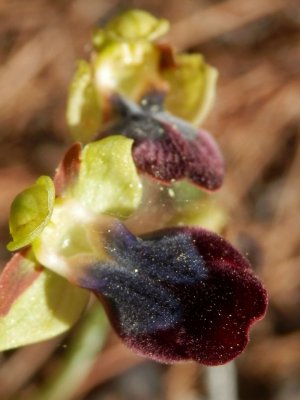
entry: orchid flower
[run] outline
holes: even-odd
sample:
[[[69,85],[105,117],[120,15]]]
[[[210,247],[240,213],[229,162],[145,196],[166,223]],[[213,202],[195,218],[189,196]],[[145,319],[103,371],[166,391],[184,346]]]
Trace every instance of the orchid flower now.
[[[214,140],[207,132],[195,128],[183,120],[163,110],[163,100],[159,93],[152,93],[141,99],[140,106],[127,99],[116,96],[113,101],[120,117],[99,136],[107,135],[116,131],[127,137],[134,139],[133,156],[136,165],[139,171],[148,175],[156,180],[166,184],[185,178],[189,180],[194,184],[208,190],[216,190],[221,186],[224,174],[223,158]]]
[[[2,298],[6,299],[2,305],[2,336],[0,342],[7,349],[59,333],[75,322],[88,300],[86,289],[94,293],[101,300],[116,331],[125,343],[141,354],[165,362],[192,359],[204,364],[215,365],[228,361],[240,353],[248,342],[248,332],[252,323],[263,316],[266,308],[266,291],[254,276],[247,261],[226,241],[214,233],[198,228],[181,227],[155,232],[147,236],[137,237],[124,226],[124,218],[137,208],[141,198],[141,185],[131,154],[132,140],[119,136],[111,136],[86,146],[82,151],[78,145],[74,145],[66,155],[58,170],[55,180],[57,196],[53,202],[53,183],[50,178],[40,178],[35,185],[18,195],[12,206],[10,223],[13,240],[8,247],[15,249],[27,247],[15,256],[3,272],[0,280]],[[20,316],[33,292],[35,307],[29,307],[25,315]],[[61,312],[67,320],[59,326],[52,319],[62,319]],[[41,306],[42,293],[51,304]],[[15,335],[11,336],[11,329],[23,334],[17,339]],[[55,326],[56,330],[44,329],[47,324]],[[52,292],[49,299],[46,290],[47,285]],[[61,300],[64,304],[62,313]]]
[[[112,96],[117,95],[138,104],[150,93],[157,92],[165,94],[165,105],[166,111],[196,126],[200,125],[210,110],[215,96],[215,88],[218,73],[215,68],[205,63],[203,56],[199,54],[177,54],[173,48],[167,44],[159,42],[160,37],[168,31],[169,23],[165,20],[155,18],[145,11],[139,10],[130,10],[116,17],[105,26],[95,31],[93,37],[94,50],[90,62],[84,61],[79,61],[70,89],[67,110],[67,120],[71,133],[76,140],[88,142],[95,138],[103,128],[113,120],[115,116],[114,102],[111,101]]]

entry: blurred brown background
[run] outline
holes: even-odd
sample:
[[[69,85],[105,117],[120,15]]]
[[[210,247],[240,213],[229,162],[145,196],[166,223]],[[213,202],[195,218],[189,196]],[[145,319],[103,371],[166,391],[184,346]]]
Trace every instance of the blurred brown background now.
[[[300,2],[275,0],[163,0],[142,1],[104,0],[0,0],[0,226],[0,259],[3,266],[9,255],[4,248],[8,240],[7,220],[11,201],[18,192],[30,184],[41,174],[51,174],[70,140],[64,118],[67,90],[73,72],[76,58],[88,58],[90,50],[90,35],[92,28],[124,8],[133,7],[143,8],[170,20],[173,26],[168,38],[178,49],[199,51],[205,55],[207,61],[218,68],[220,73],[217,101],[204,126],[216,136],[226,158],[227,172],[225,183],[218,195],[230,216],[227,237],[245,254],[250,258],[258,275],[263,279],[270,295],[270,304],[267,317],[253,329],[250,344],[246,352],[236,361],[239,400],[295,400],[300,398],[300,153]],[[139,358],[128,351],[112,336],[84,384],[77,392],[76,398],[112,400],[178,400],[207,399],[206,370],[192,363],[164,366]],[[31,399],[52,373],[65,351],[60,338],[3,355],[0,361],[0,398]]]

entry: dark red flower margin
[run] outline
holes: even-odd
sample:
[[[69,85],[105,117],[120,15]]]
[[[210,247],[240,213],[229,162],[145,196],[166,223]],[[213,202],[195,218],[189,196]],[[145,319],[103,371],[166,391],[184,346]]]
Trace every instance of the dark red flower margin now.
[[[156,232],[143,238],[134,237],[122,224],[117,224],[107,235],[107,250],[112,258],[111,262],[91,265],[79,285],[94,292],[104,305],[114,329],[127,345],[139,353],[153,359],[163,362],[173,362],[183,360],[193,360],[206,365],[218,365],[230,361],[242,352],[249,340],[249,329],[253,323],[264,316],[267,305],[267,293],[261,283],[253,274],[247,260],[226,241],[214,233],[198,228],[174,228]]]

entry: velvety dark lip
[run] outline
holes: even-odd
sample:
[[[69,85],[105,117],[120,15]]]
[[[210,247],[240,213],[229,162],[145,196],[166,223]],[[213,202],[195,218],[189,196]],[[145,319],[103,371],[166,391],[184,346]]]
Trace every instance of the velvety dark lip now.
[[[267,305],[267,294],[262,284],[253,274],[248,261],[225,240],[216,234],[199,228],[172,228],[151,233],[141,238],[134,237],[122,224],[116,224],[108,234],[106,248],[113,262],[92,264],[82,279],[80,285],[94,292],[103,303],[114,328],[127,345],[139,353],[162,362],[171,362],[183,360],[193,360],[208,365],[222,364],[234,358],[243,351],[249,339],[249,329],[255,321],[262,318],[265,313]]]
[[[106,136],[111,134],[120,133],[134,140],[133,151],[133,157],[139,171],[164,184],[170,184],[173,180],[188,179],[196,185],[207,190],[216,190],[222,185],[224,174],[224,161],[217,144],[207,132],[195,128],[179,118],[163,110],[163,95],[154,93],[148,98],[142,99],[141,104],[137,105],[130,100],[120,96],[114,95],[112,100],[118,116],[115,122],[104,130],[101,135]]]

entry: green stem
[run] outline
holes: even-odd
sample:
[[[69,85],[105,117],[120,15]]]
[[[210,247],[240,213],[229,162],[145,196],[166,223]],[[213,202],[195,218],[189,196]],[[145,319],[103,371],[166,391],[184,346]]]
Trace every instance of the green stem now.
[[[71,399],[88,374],[104,344],[107,336],[108,324],[103,310],[99,304],[95,304],[90,310],[83,321],[79,330],[70,345],[69,351],[62,363],[58,368],[52,378],[48,380],[46,385],[35,395],[35,400],[41,399],[46,400],[64,400]]]

